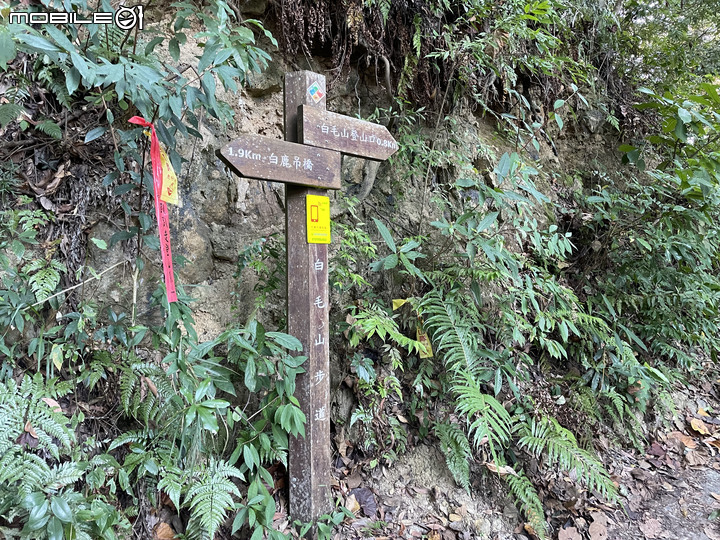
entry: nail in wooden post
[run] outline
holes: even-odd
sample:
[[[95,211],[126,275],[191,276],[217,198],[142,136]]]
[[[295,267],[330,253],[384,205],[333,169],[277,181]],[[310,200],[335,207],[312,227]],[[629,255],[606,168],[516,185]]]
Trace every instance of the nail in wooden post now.
[[[330,476],[331,464],[329,392],[329,312],[327,244],[309,244],[307,234],[306,195],[327,195],[325,190],[285,184],[286,218],[288,333],[298,338],[308,359],[305,365],[306,372],[297,377],[296,396],[307,419],[305,439],[289,437],[290,512],[292,518],[308,522],[330,511]],[[298,107],[315,108],[324,111],[326,107],[324,76],[308,71],[286,73],[284,89],[284,128],[286,142],[298,142]]]

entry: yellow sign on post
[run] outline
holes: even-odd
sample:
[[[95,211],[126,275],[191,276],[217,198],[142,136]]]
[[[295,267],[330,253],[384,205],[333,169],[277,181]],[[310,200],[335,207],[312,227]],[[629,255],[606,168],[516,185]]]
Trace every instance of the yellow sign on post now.
[[[329,197],[314,195],[306,195],[307,231],[307,240],[309,244],[328,244],[331,242],[330,219],[330,202]]]

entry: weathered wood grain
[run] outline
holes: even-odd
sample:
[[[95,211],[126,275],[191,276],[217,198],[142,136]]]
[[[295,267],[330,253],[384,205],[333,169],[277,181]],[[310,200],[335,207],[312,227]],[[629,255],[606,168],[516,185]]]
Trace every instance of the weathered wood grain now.
[[[257,135],[241,135],[218,151],[218,157],[235,172],[241,176],[293,184],[318,187],[326,189],[341,189],[341,156],[338,152],[294,143]]]
[[[334,150],[346,154],[381,161],[385,160],[393,154],[398,148],[397,143],[385,126],[323,110],[313,106],[307,106],[303,104],[299,107],[298,126],[299,141],[304,144]]]
[[[289,438],[290,513],[292,518],[307,522],[315,519],[331,510],[330,488],[331,454],[330,437],[329,330],[328,244],[309,244],[307,240],[306,194],[325,195],[326,191],[286,184],[287,293],[288,303],[288,332],[302,341],[304,353],[308,358],[305,365],[306,373],[299,375],[296,381],[296,395],[307,420],[305,438]],[[285,135],[287,141],[297,141],[298,106],[325,108],[325,77],[308,71],[286,73],[284,105]],[[322,94],[321,99],[315,100],[308,90],[314,88],[314,95]],[[340,175],[340,162],[335,169],[330,175]]]

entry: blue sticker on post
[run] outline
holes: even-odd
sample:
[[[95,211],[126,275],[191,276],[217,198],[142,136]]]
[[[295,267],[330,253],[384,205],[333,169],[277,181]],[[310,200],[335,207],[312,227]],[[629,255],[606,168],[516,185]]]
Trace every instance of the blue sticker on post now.
[[[326,95],[318,82],[314,82],[308,89],[308,93],[316,104]]]

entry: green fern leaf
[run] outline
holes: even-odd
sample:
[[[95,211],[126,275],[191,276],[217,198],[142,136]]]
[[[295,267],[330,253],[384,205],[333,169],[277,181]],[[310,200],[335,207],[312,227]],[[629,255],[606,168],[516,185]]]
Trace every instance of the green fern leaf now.
[[[185,499],[185,503],[191,510],[191,521],[198,523],[208,538],[214,538],[215,532],[224,521],[228,511],[234,507],[233,494],[240,499],[241,495],[237,487],[229,478],[243,478],[242,473],[236,468],[222,461],[211,458],[207,468],[202,470],[188,490]]]
[[[518,446],[525,449],[537,458],[544,454],[549,465],[556,465],[565,470],[572,471],[587,484],[588,488],[597,490],[601,495],[610,500],[617,499],[617,491],[607,472],[599,461],[589,452],[579,447],[574,435],[568,430],[564,428],[553,418],[543,418],[538,421],[532,418],[527,422],[519,423],[517,430],[521,436],[518,442]]]
[[[468,440],[464,432],[455,424],[447,422],[435,424],[435,432],[440,441],[442,454],[445,454],[447,465],[455,480],[459,485],[469,492],[470,486],[470,471],[469,460],[472,459],[472,451]]]
[[[507,475],[505,479],[510,491],[527,520],[534,530],[536,534],[541,540],[547,538],[547,523],[544,517],[544,510],[539,495],[528,478],[521,471],[514,475]]]
[[[20,116],[24,109],[21,105],[14,103],[7,103],[3,104],[0,104],[0,129],[4,128],[10,123],[16,120]]]
[[[459,377],[460,381],[451,388],[457,396],[457,403],[456,408],[457,412],[465,417],[469,425],[469,431],[472,435],[475,446],[479,447],[486,439],[494,459],[497,460],[502,448],[509,443],[512,429],[512,418],[499,401],[493,397],[482,392],[477,381],[469,373],[461,373]]]
[[[43,120],[36,125],[35,128],[48,135],[55,139],[62,139],[62,131],[59,125],[54,122],[50,120]]]

